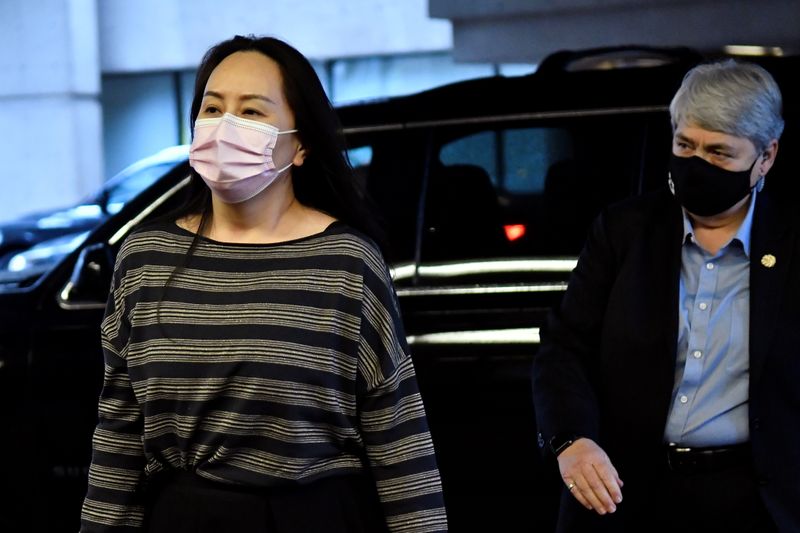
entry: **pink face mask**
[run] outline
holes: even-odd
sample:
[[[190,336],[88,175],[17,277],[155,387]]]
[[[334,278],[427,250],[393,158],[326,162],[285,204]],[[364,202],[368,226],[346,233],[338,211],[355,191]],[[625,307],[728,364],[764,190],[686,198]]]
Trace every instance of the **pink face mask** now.
[[[277,169],[271,157],[279,134],[296,132],[296,130],[279,131],[275,126],[256,121],[245,119],[226,113],[221,118],[196,119],[194,129],[194,137],[189,154],[190,164],[198,173],[216,196],[225,203],[240,203],[253,197],[269,186],[284,171],[292,166],[291,162],[282,168]]]

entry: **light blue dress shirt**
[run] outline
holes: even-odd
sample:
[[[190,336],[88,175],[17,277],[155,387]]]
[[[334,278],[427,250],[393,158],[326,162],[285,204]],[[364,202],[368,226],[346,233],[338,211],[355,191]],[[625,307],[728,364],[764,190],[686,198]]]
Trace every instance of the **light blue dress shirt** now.
[[[675,381],[671,406],[665,431],[666,442],[696,447],[723,446],[749,441],[748,403],[749,393],[749,277],[750,236],[756,191],[753,190],[747,214],[736,234],[716,255],[709,254],[695,242],[692,225],[685,212],[679,295],[679,322]]]

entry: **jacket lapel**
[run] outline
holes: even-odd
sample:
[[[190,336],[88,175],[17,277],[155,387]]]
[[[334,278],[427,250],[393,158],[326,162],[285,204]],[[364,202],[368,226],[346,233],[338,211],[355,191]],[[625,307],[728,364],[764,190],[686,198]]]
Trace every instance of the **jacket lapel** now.
[[[683,229],[682,210],[671,194],[667,193],[663,208],[656,216],[656,224],[649,244],[651,253],[657,263],[651,266],[653,275],[646,281],[661,288],[652,294],[657,295],[652,303],[654,312],[653,317],[662,326],[660,340],[654,339],[656,348],[659,353],[657,376],[662,418],[662,428],[666,421],[674,382],[678,331],[679,284],[680,276]]]
[[[751,384],[758,381],[771,343],[778,312],[780,310],[792,259],[793,232],[788,224],[783,223],[767,195],[762,193],[757,196],[751,238],[750,277],[750,340],[749,344]]]

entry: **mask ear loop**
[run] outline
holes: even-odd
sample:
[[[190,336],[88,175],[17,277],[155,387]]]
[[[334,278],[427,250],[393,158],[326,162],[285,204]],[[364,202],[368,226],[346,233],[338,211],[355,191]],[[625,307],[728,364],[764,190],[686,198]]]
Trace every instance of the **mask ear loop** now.
[[[675,196],[675,188],[674,183],[671,177],[671,173],[668,173],[668,186],[672,195]]]
[[[288,163],[288,164],[281,168],[277,170],[277,174],[279,175],[294,165],[293,160]],[[290,129],[292,130],[278,131],[277,135],[283,134],[294,133],[298,132],[298,129]],[[299,144],[296,150],[296,154],[301,148]]]
[[[759,173],[759,179],[756,184],[755,186],[755,190],[760,193],[763,189],[765,185],[765,176]],[[765,152],[761,154],[762,161],[767,158],[768,154],[769,153]]]

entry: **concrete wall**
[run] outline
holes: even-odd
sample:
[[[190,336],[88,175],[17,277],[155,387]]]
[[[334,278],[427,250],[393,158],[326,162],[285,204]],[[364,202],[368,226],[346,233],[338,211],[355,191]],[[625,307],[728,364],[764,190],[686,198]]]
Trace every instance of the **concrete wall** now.
[[[163,91],[164,76],[181,76],[179,71],[195,68],[208,46],[237,34],[270,34],[285,39],[313,60],[450,50],[452,42],[450,22],[427,17],[427,0],[349,0],[340,3],[327,0],[224,0],[21,0],[0,0],[0,50],[0,100],[4,111],[0,116],[2,174],[0,178],[0,222],[37,209],[70,205],[97,189],[107,177],[136,158],[181,140],[181,113],[171,93]],[[102,123],[118,128],[129,128],[130,135],[106,135],[109,163],[104,165]],[[101,110],[101,75],[121,75],[105,82],[102,89],[114,92],[102,98],[106,108]]]
[[[311,59],[321,60],[342,57],[399,54],[450,49],[452,42],[451,28],[448,21],[430,19],[427,14],[427,0],[354,0],[340,1],[318,0],[272,0],[268,2],[247,0],[193,0],[103,0],[99,3],[100,13],[101,61],[103,73],[195,68],[207,47],[236,34],[272,35],[289,42]]]
[[[0,101],[3,111],[0,115],[0,160],[3,164],[0,179],[0,220],[11,218],[20,214],[42,208],[75,203],[88,191],[96,189],[103,181],[102,164],[101,110],[99,102],[100,74],[97,42],[96,9],[95,0],[2,0],[3,15],[0,19],[0,82]]]

